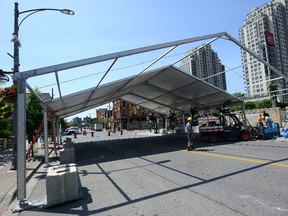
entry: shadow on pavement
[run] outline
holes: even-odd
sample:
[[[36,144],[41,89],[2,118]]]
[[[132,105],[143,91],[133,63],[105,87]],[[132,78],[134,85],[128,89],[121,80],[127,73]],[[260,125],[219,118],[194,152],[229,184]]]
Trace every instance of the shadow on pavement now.
[[[94,195],[90,193],[89,189],[85,187],[82,187],[83,195],[83,199],[67,203],[65,205],[51,207],[44,210],[39,208],[33,209],[28,213],[34,213],[35,215],[43,211],[56,214],[89,215],[100,213],[137,203],[147,200],[166,195],[179,191],[192,188],[201,185],[220,180],[221,179],[262,167],[269,163],[254,166],[244,169],[221,175],[208,179],[204,179],[198,176],[193,175],[166,165],[167,163],[172,162],[168,159],[164,159],[159,161],[153,161],[146,157],[152,155],[169,153],[170,152],[185,150],[187,145],[185,136],[175,135],[163,135],[163,136],[107,140],[78,143],[74,144],[79,176],[83,177],[93,174],[102,174],[125,199],[121,202],[115,203],[109,206],[89,210],[88,204],[93,202]],[[156,165],[168,170],[197,180],[197,182],[185,185],[179,185],[171,189],[156,192],[149,195],[144,195],[138,198],[130,199],[123,188],[109,175],[113,172],[125,171],[138,168]],[[140,164],[134,164],[130,167],[119,167],[107,171],[102,167],[101,163],[129,159],[132,158],[138,158],[148,163]],[[198,137],[196,140],[195,145],[200,151],[206,152],[213,151],[213,148],[205,149],[207,147],[233,144],[235,140],[229,140],[212,144]],[[90,164],[97,165],[97,173],[86,170],[85,166],[90,165]]]
[[[95,163],[96,160],[98,163],[136,157],[141,157],[149,155],[158,154],[175,151],[184,150],[187,148],[187,142],[185,136],[175,135],[162,135],[164,136],[150,137],[133,138],[121,139],[116,139],[112,140],[87,142],[79,143],[74,144],[77,163],[78,166],[86,165]],[[207,149],[203,149],[203,147],[223,145],[227,145],[235,142],[234,140],[212,144],[204,140],[200,137],[198,137],[195,142],[195,148],[202,148],[198,151],[212,151]]]

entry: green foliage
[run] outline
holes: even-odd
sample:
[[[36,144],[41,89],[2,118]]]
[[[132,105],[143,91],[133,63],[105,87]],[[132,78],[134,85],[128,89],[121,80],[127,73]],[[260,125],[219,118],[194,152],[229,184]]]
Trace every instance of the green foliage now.
[[[278,103],[277,101],[277,107],[280,107],[282,109],[286,108],[288,105],[288,103]]]
[[[242,106],[240,105],[236,105],[238,106],[234,106],[230,108],[231,112],[240,111],[242,110]]]
[[[69,127],[69,125],[67,121],[65,119],[61,119],[60,122],[62,130],[64,130]]]
[[[13,108],[12,104],[8,104],[4,103],[3,98],[0,98],[0,119],[4,119],[12,117],[12,106]]]
[[[245,94],[243,93],[237,92],[232,94],[235,95],[233,96],[240,98],[245,96]]]
[[[253,101],[249,101],[245,102],[245,109],[248,110],[256,109],[257,107],[255,102]]]
[[[0,138],[10,138],[12,134],[12,125],[9,119],[2,118],[1,120],[0,118]]]
[[[11,123],[10,119],[0,119],[0,138],[10,138],[12,134],[12,129],[13,127]]]
[[[273,84],[271,84],[268,86],[268,90],[270,94],[274,96],[278,94],[278,86]]]
[[[93,120],[93,124],[102,124],[103,122],[103,120],[99,118],[95,118],[97,119]]]
[[[26,103],[26,132],[28,135],[33,134],[39,127],[43,119],[43,110],[41,102],[32,94],[30,93],[31,94],[27,94]],[[41,95],[41,93],[36,87],[35,92],[39,95]]]
[[[12,133],[12,129],[13,127],[11,122],[13,113],[12,110],[13,105],[5,103],[3,99],[4,99],[4,95],[0,95],[0,138],[7,138],[11,137]]]
[[[272,103],[272,107],[276,107],[277,105],[277,98],[278,90],[278,86],[274,84],[270,84],[268,87],[268,90],[270,94],[272,97],[271,96]]]
[[[213,116],[218,117],[222,116],[221,115],[221,114],[218,110],[214,112],[213,115]]]
[[[272,107],[272,103],[270,99],[263,99],[265,100],[255,101],[249,101],[245,102],[245,110],[260,109],[270,108]],[[233,112],[234,111],[240,111],[242,110],[242,106],[238,105],[240,106],[234,106],[229,109]],[[285,105],[287,104],[282,104],[283,108],[285,108]]]
[[[257,101],[256,103],[256,107],[257,109],[270,108],[272,107],[272,103],[270,99],[265,99],[263,100]]]
[[[43,109],[41,103],[34,95],[30,94],[28,94],[26,100],[26,118],[27,116],[26,125],[26,130],[27,134],[34,134],[34,131],[37,130],[40,125],[43,118]],[[13,127],[12,124],[12,117],[13,113],[12,110],[13,106],[14,105],[5,103],[3,99],[5,95],[1,94],[3,95],[0,95],[0,137],[9,138],[12,134]],[[41,95],[40,91],[37,89],[34,91],[39,95]]]

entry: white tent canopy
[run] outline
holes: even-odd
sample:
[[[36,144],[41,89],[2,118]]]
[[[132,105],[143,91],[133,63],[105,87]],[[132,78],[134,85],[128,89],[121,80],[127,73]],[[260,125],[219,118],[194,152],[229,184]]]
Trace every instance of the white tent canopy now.
[[[132,103],[167,115],[169,111],[184,112],[188,111],[194,107],[198,107],[202,109],[206,109],[223,105],[223,103],[241,103],[241,100],[197,78],[181,71],[173,66],[166,66],[168,67],[159,68],[142,74],[138,76],[134,76],[124,79],[103,85],[101,85],[97,88],[92,88],[79,92],[75,93],[59,98],[47,102],[48,109],[54,113],[58,117],[63,118],[96,107],[100,106],[114,100],[121,99],[128,101]]]

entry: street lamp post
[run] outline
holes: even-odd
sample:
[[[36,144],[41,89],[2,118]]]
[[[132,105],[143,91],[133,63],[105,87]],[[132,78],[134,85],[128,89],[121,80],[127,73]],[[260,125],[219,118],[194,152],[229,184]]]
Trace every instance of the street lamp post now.
[[[25,109],[26,97],[26,79],[24,78],[14,80],[14,85],[17,85],[17,104],[14,105],[13,118],[14,131],[13,142],[12,168],[17,169],[17,199],[20,200],[20,206],[26,203],[22,201],[26,198],[26,165],[25,161],[26,139],[25,137],[26,133],[26,113]],[[14,63],[13,74],[19,73],[19,52],[20,42],[18,38],[18,34],[19,28],[23,21],[30,16],[35,13],[48,10],[51,11],[59,11],[62,13],[69,15],[74,15],[73,11],[66,9],[56,9],[44,8],[28,10],[19,12],[18,8],[18,4],[16,1],[15,5],[14,24],[14,30],[13,37],[12,41],[14,42],[14,57],[13,55]],[[19,25],[18,22],[19,14],[29,13],[22,20]],[[45,118],[47,114],[47,109],[44,114],[44,120],[46,123]],[[44,125],[44,131],[47,130],[47,126]],[[44,111],[48,107],[44,106]],[[23,107],[23,109],[19,109],[19,107]],[[45,142],[47,145],[47,140]],[[48,152],[46,150],[45,154]],[[17,163],[17,168],[15,167]]]
[[[19,47],[21,46],[20,42],[18,38],[18,34],[20,26],[26,18],[27,18],[33,14],[43,11],[58,11],[65,14],[69,15],[73,15],[76,14],[71,10],[67,9],[63,9],[43,8],[27,10],[19,12],[18,8],[18,4],[19,3],[15,2],[14,13],[14,28],[13,37],[11,41],[14,43],[14,47],[13,64],[13,74],[18,73],[19,71],[20,62],[19,57]],[[17,109],[17,102],[13,107],[13,134],[14,132],[13,141],[13,149],[12,164],[11,169],[17,169],[17,164],[16,160],[17,156]],[[25,13],[29,13],[29,14],[25,16],[19,24],[19,15]],[[13,85],[17,85],[17,81],[13,80]]]

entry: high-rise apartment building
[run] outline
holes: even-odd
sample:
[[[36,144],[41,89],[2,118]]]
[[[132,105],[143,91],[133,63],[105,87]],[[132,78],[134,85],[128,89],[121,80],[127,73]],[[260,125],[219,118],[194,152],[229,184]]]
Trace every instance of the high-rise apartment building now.
[[[287,76],[288,74],[288,0],[273,0],[273,1],[262,6],[254,9],[248,14],[243,26],[239,29],[240,42],[281,72]],[[252,55],[241,49],[242,64],[244,75],[244,81],[246,86],[247,96],[249,97],[266,96],[269,92],[268,88],[270,84],[277,85],[279,90],[281,90],[284,94],[288,82],[281,78],[274,72],[257,60]]]
[[[210,44],[209,44],[204,47],[198,50],[196,50],[197,48],[190,50],[187,54],[188,57],[181,61],[179,68],[183,71],[189,74],[197,77],[223,90],[227,90],[225,73],[220,73],[224,71],[225,71],[225,67],[221,62],[219,58],[217,53],[213,51]]]

